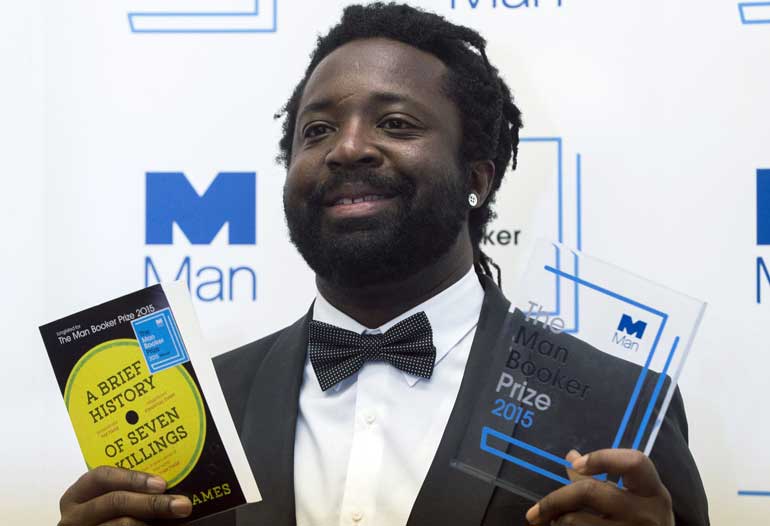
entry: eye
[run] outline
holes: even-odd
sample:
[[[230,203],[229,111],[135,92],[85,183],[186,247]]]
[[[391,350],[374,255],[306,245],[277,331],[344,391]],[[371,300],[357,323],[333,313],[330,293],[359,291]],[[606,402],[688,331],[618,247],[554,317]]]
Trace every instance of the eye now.
[[[306,127],[303,131],[303,139],[313,139],[318,138],[324,135],[333,131],[333,129],[328,125],[324,123],[312,123]]]
[[[396,130],[410,129],[415,127],[414,125],[402,118],[395,117],[391,117],[384,120],[380,125],[383,129]]]

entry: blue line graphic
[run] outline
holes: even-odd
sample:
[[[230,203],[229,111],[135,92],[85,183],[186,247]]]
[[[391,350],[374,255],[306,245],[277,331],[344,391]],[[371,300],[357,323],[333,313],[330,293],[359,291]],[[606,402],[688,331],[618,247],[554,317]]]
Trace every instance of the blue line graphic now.
[[[576,159],[576,173],[577,195],[577,215],[576,219],[577,227],[577,250],[582,252],[582,200],[581,177],[582,179],[581,170],[581,154],[577,154]],[[576,271],[576,275],[578,275],[577,270]]]
[[[485,451],[503,459],[535,472],[541,475],[566,485],[570,484],[570,480],[499,450],[488,445],[488,436],[491,435],[505,442],[515,445],[551,460],[567,467],[571,467],[570,463],[563,459],[518,440],[501,433],[491,428],[483,426],[480,446],[481,450]]]
[[[763,2],[742,2],[738,4],[741,23],[744,25],[770,24],[770,2],[765,1]]]
[[[659,377],[650,401],[647,408],[632,446],[633,449],[638,449],[641,442],[644,431],[648,424],[654,407],[664,383],[665,378],[678,345],[680,339],[678,335],[674,340],[670,351],[663,369]]]
[[[548,143],[555,143],[557,151],[557,236],[559,243],[564,243],[564,180],[563,141],[561,137],[554,137],[544,136],[542,137],[522,137],[519,142]],[[581,155],[577,154],[576,162],[577,210],[577,249],[582,251],[582,199],[581,180],[582,176]],[[560,276],[556,274],[555,279],[556,298],[555,303],[555,308],[553,312],[542,312],[548,316],[559,316],[561,312],[561,283]],[[563,331],[569,333],[576,333],[578,329],[577,321],[579,317],[579,287],[575,286],[574,294],[575,302],[574,312],[575,324],[574,328]],[[555,267],[561,271],[561,260],[559,248],[555,246]],[[575,275],[580,275],[576,266],[574,271]],[[575,254],[575,262],[579,259]]]
[[[561,137],[522,137],[519,142],[554,142],[557,146],[557,160],[558,168],[557,172],[558,182],[558,243],[564,243],[563,234],[563,150],[562,146],[563,142]]]
[[[260,16],[259,0],[255,0],[253,9],[242,12],[131,12],[127,14],[131,33],[179,34],[212,33],[273,33],[277,31],[277,0],[272,0],[272,16]]]
[[[650,352],[643,368],[640,374],[620,426],[612,447],[617,448],[627,427],[628,422],[638,400],[638,397],[647,374],[651,360],[655,352],[667,320],[667,316],[665,316],[662,321],[651,348]],[[640,426],[642,433],[645,429]]]
[[[574,288],[574,304],[575,322],[574,327],[565,331],[570,334],[575,334],[579,332],[579,286],[576,285]],[[579,274],[579,258],[577,253],[573,253],[574,259],[574,263],[575,275],[578,276]]]
[[[770,497],[770,491],[765,491],[745,490],[740,490],[737,492],[738,496],[751,496]]]
[[[668,318],[667,314],[632,299],[624,296],[567,273],[549,266],[545,266],[545,270],[562,276],[567,279],[606,295],[624,302],[653,314],[661,317]]]

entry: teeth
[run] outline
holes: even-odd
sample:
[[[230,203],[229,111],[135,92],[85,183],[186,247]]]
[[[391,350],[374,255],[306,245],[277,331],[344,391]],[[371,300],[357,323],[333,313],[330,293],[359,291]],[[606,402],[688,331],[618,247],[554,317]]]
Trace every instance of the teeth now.
[[[374,201],[381,200],[385,198],[383,195],[367,195],[362,197],[356,198],[342,198],[335,202],[335,205],[346,205],[359,203],[364,202]]]

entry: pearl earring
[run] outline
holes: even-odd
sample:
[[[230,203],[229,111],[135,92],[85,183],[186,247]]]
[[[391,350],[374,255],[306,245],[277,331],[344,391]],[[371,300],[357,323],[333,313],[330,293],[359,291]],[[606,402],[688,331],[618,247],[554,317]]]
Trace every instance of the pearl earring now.
[[[477,194],[472,192],[468,196],[468,202],[470,206],[475,208],[477,205],[479,201],[478,195]]]

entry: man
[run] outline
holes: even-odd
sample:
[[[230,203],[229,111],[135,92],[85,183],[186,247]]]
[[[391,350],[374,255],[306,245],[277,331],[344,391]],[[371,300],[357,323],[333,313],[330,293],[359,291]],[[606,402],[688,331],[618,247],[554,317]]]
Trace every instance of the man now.
[[[478,249],[492,201],[510,162],[515,167],[520,115],[508,88],[486,58],[484,41],[476,32],[407,6],[377,4],[347,7],[340,23],[319,41],[305,76],[286,105],[281,152],[288,171],[284,192],[285,213],[293,242],[315,273],[318,295],[308,314],[289,327],[217,359],[216,366],[232,414],[265,501],[205,521],[210,525],[511,524],[638,525],[708,524],[705,495],[686,443],[686,423],[680,397],[675,399],[651,460],[632,450],[603,450],[583,456],[571,452],[576,480],[535,504],[450,468],[484,378],[490,349],[509,305],[490,277],[492,262]],[[165,482],[149,475],[101,467],[86,474],[62,496],[62,525],[137,525],[146,520],[187,516],[192,506],[185,497],[162,495]],[[623,477],[625,489],[585,476],[606,472]]]

